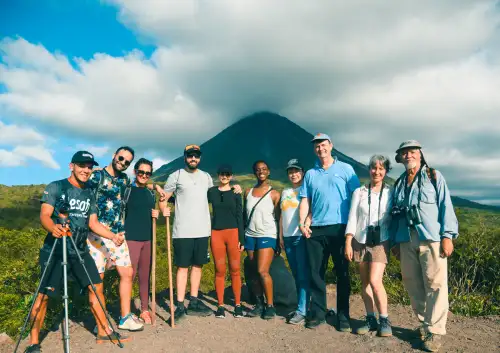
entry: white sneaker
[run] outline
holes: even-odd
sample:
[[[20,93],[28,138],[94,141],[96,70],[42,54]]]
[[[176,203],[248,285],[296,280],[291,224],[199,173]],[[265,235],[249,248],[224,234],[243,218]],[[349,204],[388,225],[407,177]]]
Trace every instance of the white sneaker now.
[[[130,313],[125,316],[125,317],[120,319],[120,324],[119,322],[118,328],[122,330],[127,330],[132,332],[137,331],[141,331],[144,329],[144,325],[138,320],[134,319],[134,315]]]

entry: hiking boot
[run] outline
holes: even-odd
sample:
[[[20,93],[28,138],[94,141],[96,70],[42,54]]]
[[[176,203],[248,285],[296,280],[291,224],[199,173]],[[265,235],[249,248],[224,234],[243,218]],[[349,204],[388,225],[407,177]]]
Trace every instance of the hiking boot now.
[[[216,319],[217,318],[221,318],[224,319],[225,317],[225,308],[223,306],[219,306],[215,314]]]
[[[428,332],[423,341],[422,347],[425,351],[432,352],[436,352],[441,348],[442,344],[442,335],[433,334]]]
[[[139,321],[136,316],[131,313],[129,313],[124,318],[120,317],[118,328],[122,330],[127,330],[131,332],[141,331],[144,330],[144,324]]]
[[[392,336],[392,330],[391,323],[388,317],[381,317],[379,320],[379,324],[377,332],[377,335],[380,337],[388,337]]]
[[[118,343],[118,341],[122,342],[127,342],[131,341],[131,337],[119,334],[119,333],[114,331],[109,334],[110,335],[105,335],[103,336],[97,335],[96,339],[96,343],[98,344],[107,343]]]
[[[235,305],[234,313],[234,317],[239,318],[240,318],[244,317],[243,310],[241,305],[237,305],[236,307]]]
[[[252,311],[247,312],[246,315],[248,317],[254,318],[255,317],[262,317],[264,311],[263,298],[261,297],[257,297],[256,299],[256,303],[252,309],[250,310]]]
[[[28,346],[24,352],[27,353],[39,353],[41,352],[41,348],[40,344],[32,344]]]
[[[182,306],[177,306],[174,312],[174,318],[175,322],[179,322],[184,320],[186,317],[186,310],[183,304]]]
[[[337,316],[337,327],[338,331],[343,332],[351,332],[350,320],[348,316],[345,315],[341,312],[339,312]]]
[[[203,303],[203,302],[196,298],[192,298],[187,308],[186,313],[187,315],[205,317],[212,315],[213,313],[212,309],[211,309]]]
[[[287,324],[298,325],[304,322],[306,317],[296,312],[287,320]]]
[[[326,321],[323,317],[323,319],[315,318],[310,318],[306,319],[305,327],[309,329],[314,329],[326,323]]]
[[[418,339],[424,340],[426,335],[426,331],[423,325],[422,325],[412,330],[412,336],[416,337],[414,338],[420,338]]]
[[[275,307],[271,305],[267,305],[264,311],[263,319],[268,320],[274,319],[276,316],[276,311]]]
[[[364,317],[364,324],[360,327],[357,329],[356,333],[360,335],[364,335],[372,331],[377,331],[378,327],[378,323],[376,317],[372,315],[368,315]]]

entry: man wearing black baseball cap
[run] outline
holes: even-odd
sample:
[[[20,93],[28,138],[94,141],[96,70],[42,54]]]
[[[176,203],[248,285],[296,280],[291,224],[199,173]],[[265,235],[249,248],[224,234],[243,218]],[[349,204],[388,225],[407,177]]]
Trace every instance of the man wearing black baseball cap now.
[[[167,201],[175,192],[175,215],[173,227],[174,263],[178,267],[176,276],[177,298],[177,307],[174,313],[175,319],[180,321],[185,318],[185,314],[197,316],[209,316],[214,312],[198,298],[198,294],[203,265],[209,262],[208,241],[211,234],[211,222],[207,196],[207,192],[213,185],[212,177],[207,172],[197,169],[201,159],[201,147],[195,144],[189,144],[184,149],[184,157],[185,167],[170,174],[164,187],[165,195]],[[184,303],[188,277],[189,268],[191,266],[190,283],[190,301],[186,309]],[[241,187],[236,185],[235,189],[241,193]],[[161,210],[165,213],[165,208]]]
[[[90,152],[86,151],[77,151],[73,156],[71,160],[71,163],[83,163],[81,164],[89,163],[93,166],[97,166],[99,165],[94,159],[94,157]]]
[[[91,310],[96,320],[98,328],[97,342],[116,342],[118,337],[123,342],[131,339],[109,330],[105,314],[96,298],[89,281],[89,277],[96,286],[102,283],[95,263],[90,254],[87,245],[87,237],[89,228],[101,237],[112,240],[115,244],[120,244],[124,241],[123,234],[115,234],[99,223],[97,216],[97,207],[93,191],[85,186],[91,174],[93,166],[98,165],[92,154],[86,151],[78,151],[72,157],[70,166],[71,174],[69,178],[52,182],[48,184],[41,198],[41,204],[40,220],[43,227],[48,233],[40,252],[39,263],[43,274],[45,266],[50,266],[47,270],[34,305],[31,316],[34,321],[30,335],[30,345],[25,352],[40,352],[39,335],[45,316],[49,297],[58,297],[60,293],[63,274],[61,265],[62,257],[62,242],[58,243],[54,251],[55,258],[48,265],[47,263],[56,238],[61,238],[66,230],[58,220],[62,209],[68,209],[69,228],[76,245],[76,250],[70,241],[68,245],[68,270],[75,277],[82,288],[88,287]],[[76,252],[82,257],[83,265],[79,262]]]

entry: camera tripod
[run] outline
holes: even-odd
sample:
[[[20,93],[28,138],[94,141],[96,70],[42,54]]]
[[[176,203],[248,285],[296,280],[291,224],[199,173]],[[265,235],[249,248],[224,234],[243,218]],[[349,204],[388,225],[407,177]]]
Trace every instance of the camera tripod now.
[[[70,353],[69,336],[69,313],[68,290],[68,275],[67,266],[68,262],[67,249],[68,239],[70,240],[77,256],[79,262],[84,270],[91,287],[106,317],[108,325],[112,329],[112,333],[116,331],[113,325],[110,317],[99,297],[96,292],[96,288],[84,264],[84,261],[79,253],[75,242],[69,230],[69,221],[66,213],[60,213],[59,218],[66,230],[61,238],[62,242],[62,260],[61,264],[63,267],[63,284],[64,292],[62,297],[64,305],[64,325],[63,332],[64,348],[66,353]],[[40,291],[48,270],[53,260],[55,250],[60,238],[56,238],[52,247],[50,254],[43,272],[38,286],[33,298],[30,309],[25,320],[18,340],[13,353],[16,353],[27,326],[35,303]],[[123,344],[120,340],[119,336],[117,336],[118,346],[123,349]],[[36,316],[33,319],[33,323],[35,322]]]

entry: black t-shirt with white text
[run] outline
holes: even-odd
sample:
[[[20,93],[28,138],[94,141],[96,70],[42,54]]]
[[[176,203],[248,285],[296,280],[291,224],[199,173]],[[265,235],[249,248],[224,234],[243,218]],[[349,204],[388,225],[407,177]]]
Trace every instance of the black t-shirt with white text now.
[[[55,224],[61,223],[59,211],[65,206],[68,210],[69,227],[74,240],[81,255],[82,254],[89,251],[87,244],[87,239],[89,218],[91,214],[96,214],[97,210],[93,190],[86,188],[82,189],[74,186],[67,179],[63,179],[51,183],[47,186],[40,200],[41,203],[47,203],[55,208],[51,217]],[[47,251],[51,251],[55,239],[50,232],[46,236],[42,250]],[[76,255],[71,241],[68,241],[68,255]],[[58,241],[58,245],[56,249],[56,253],[62,254],[62,241]]]

